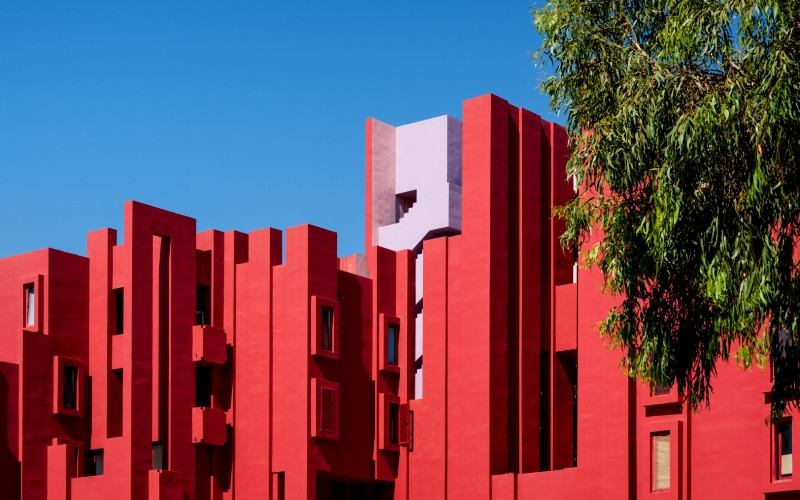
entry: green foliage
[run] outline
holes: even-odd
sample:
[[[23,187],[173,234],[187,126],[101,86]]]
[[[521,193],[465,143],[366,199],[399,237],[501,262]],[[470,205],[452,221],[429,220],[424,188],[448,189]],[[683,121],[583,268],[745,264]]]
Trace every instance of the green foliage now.
[[[532,13],[544,44],[533,58],[553,65],[555,75],[541,85],[555,110],[566,112],[573,153],[568,168],[581,187],[576,199],[557,212],[568,224],[561,243],[568,246],[587,244],[594,230],[601,238],[585,256],[604,273],[608,292],[621,296],[620,303],[601,324],[601,333],[624,350],[623,366],[627,374],[664,387],[676,383],[694,409],[708,403],[717,360],[728,360],[732,352],[745,369],[770,362],[773,371],[772,416],[780,416],[788,405],[797,406],[800,393],[800,171],[797,160],[800,153],[800,1],[717,1],[655,0],[588,2],[581,0],[553,0]]]

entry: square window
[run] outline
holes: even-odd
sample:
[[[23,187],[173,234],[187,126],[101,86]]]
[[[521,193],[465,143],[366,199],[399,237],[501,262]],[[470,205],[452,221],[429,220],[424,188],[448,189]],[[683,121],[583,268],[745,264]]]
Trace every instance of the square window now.
[[[651,452],[652,474],[652,491],[665,491],[670,489],[670,433],[663,433],[651,434]]]
[[[311,354],[315,356],[326,358],[335,359],[339,359],[339,306],[336,301],[316,296],[311,296],[311,322],[310,326],[311,342]]]
[[[777,424],[775,428],[775,436],[776,440],[775,444],[776,456],[776,479],[785,479],[792,476],[792,450],[793,446],[792,439],[792,422],[790,418]]]

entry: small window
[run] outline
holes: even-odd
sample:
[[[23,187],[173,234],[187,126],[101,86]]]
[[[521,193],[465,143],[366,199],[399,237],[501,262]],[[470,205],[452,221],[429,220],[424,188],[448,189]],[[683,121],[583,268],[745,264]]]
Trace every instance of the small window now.
[[[784,479],[792,476],[792,424],[791,420],[785,420],[777,424],[776,430],[776,434],[777,468],[777,479]]]
[[[35,288],[33,282],[28,284],[24,285],[24,299],[25,303],[24,314],[24,322],[25,326],[34,326],[36,322],[36,305]]]
[[[166,470],[164,459],[164,447],[162,442],[158,441],[152,443],[152,470]]]
[[[77,366],[63,365],[63,375],[62,398],[62,402],[63,408],[71,410],[77,410],[78,375],[79,371]]]
[[[399,404],[390,401],[389,406],[388,439],[391,444],[399,444]]]
[[[115,334],[122,334],[124,330],[124,288],[118,288],[113,290],[114,299],[115,305]]]
[[[310,433],[313,438],[332,440],[339,440],[339,387],[338,383],[322,379],[311,378],[311,392],[312,396],[310,408],[311,412],[310,425]]]
[[[321,327],[322,329],[321,334],[320,345],[321,349],[329,352],[333,352],[333,333],[334,311],[333,307],[323,306],[321,308],[322,323]]]
[[[195,407],[211,407],[211,367],[207,366],[196,366],[196,398]]]
[[[324,387],[321,390],[321,407],[320,430],[323,433],[334,433],[336,428],[335,425],[335,391]]]
[[[104,471],[104,452],[103,448],[98,450],[90,450],[90,468],[89,475],[96,476],[103,475]]]
[[[670,433],[651,434],[652,472],[652,491],[665,491],[670,489]]]
[[[211,325],[210,293],[210,287],[203,285],[197,285],[196,290],[196,325]]]
[[[399,325],[390,322],[387,329],[387,361],[390,365],[397,366],[398,364],[399,329]]]
[[[669,394],[671,388],[663,386],[657,385],[656,385],[653,390],[653,394],[656,395],[662,395]]]

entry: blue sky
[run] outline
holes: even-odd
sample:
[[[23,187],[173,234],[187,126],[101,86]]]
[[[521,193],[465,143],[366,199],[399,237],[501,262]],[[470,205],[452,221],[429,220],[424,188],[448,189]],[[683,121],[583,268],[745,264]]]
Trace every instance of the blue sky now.
[[[86,232],[105,227],[123,228],[123,201],[134,199],[196,218],[199,230],[211,229],[248,231],[269,226],[281,229],[308,222],[339,232],[339,255],[363,252],[365,121],[369,116],[397,125],[446,114],[460,117],[462,100],[490,92],[563,124],[563,118],[548,114],[548,100],[537,89],[546,74],[528,59],[541,42],[530,21],[529,2],[199,2],[36,2],[4,0],[0,10],[0,257],[50,246],[85,256]]]

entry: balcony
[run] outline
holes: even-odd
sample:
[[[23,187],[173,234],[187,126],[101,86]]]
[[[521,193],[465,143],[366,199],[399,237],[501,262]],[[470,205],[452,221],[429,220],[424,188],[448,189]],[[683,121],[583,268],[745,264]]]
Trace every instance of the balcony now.
[[[208,326],[198,325],[193,327],[193,359],[195,363],[203,365],[221,365],[225,363],[227,359],[227,352],[226,335],[224,330]]]
[[[220,409],[200,407],[194,407],[192,410],[192,437],[194,445],[222,446],[225,444],[227,431],[226,424],[226,413]]]

